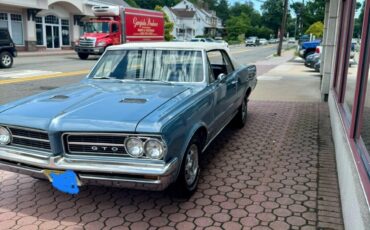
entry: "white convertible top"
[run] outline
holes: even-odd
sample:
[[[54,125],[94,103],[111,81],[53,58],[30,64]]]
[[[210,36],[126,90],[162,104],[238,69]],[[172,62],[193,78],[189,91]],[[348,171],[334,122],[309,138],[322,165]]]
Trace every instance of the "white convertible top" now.
[[[204,50],[208,51],[209,50],[217,49],[228,50],[227,46],[221,43],[201,42],[139,42],[135,43],[128,43],[119,45],[111,46],[106,49],[110,50],[131,49],[187,49]]]

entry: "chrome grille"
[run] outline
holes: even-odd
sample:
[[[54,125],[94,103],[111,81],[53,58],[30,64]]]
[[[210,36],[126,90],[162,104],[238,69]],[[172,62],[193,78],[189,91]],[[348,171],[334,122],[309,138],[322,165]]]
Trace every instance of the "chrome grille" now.
[[[15,146],[31,148],[33,149],[46,150],[50,151],[51,149],[49,138],[48,134],[44,131],[30,129],[17,127],[8,127],[12,134],[12,141],[10,145]]]
[[[124,156],[128,155],[125,150],[124,146],[125,136],[120,135],[108,134],[69,134],[64,136],[64,143],[66,147],[65,149],[67,153],[72,154],[85,154],[92,155],[96,154],[111,155],[117,155]]]
[[[85,38],[87,39],[80,39],[79,42],[79,46],[84,47],[95,47],[95,39]]]

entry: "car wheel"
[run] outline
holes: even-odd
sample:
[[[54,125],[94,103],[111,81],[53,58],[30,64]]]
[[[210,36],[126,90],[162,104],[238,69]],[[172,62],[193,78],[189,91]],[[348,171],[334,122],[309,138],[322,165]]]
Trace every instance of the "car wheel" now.
[[[175,190],[177,196],[184,198],[190,198],[191,196],[196,190],[198,184],[200,171],[199,160],[199,155],[201,150],[199,141],[197,137],[193,137],[193,138],[188,146],[183,159],[179,175],[174,185]]]
[[[81,60],[85,60],[88,59],[89,55],[90,54],[84,53],[78,53],[78,55]]]
[[[238,128],[243,128],[245,125],[247,120],[248,106],[248,99],[246,96],[243,100],[243,101],[238,110],[238,112],[235,117],[233,121],[234,125]]]
[[[13,63],[13,58],[11,54],[9,52],[5,51],[0,54],[0,66],[4,68],[8,68],[12,67]]]

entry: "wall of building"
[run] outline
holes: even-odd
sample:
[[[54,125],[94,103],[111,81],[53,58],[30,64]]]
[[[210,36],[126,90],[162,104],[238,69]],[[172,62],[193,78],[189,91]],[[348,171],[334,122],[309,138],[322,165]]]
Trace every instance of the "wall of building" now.
[[[338,177],[340,189],[341,200],[344,224],[346,229],[366,230],[369,229],[370,223],[370,212],[361,182],[358,173],[356,165],[346,132],[343,126],[341,116],[333,95],[332,91],[329,97],[329,105],[333,138],[335,145],[336,158],[338,173]]]
[[[323,41],[324,51],[322,58],[324,61],[322,67],[323,76],[321,89],[322,95],[329,94],[328,100],[333,138],[335,146],[338,175],[344,224],[346,229],[369,229],[370,223],[370,203],[368,199],[369,189],[369,178],[364,165],[368,163],[361,158],[360,154],[368,154],[366,147],[362,143],[362,138],[360,130],[366,128],[359,119],[364,116],[363,112],[363,106],[359,102],[361,97],[366,95],[366,91],[361,91],[355,85],[361,86],[361,81],[356,82],[356,79],[367,78],[359,69],[357,75],[352,68],[349,74],[349,70],[348,60],[344,58],[349,53],[348,49],[344,49],[351,43],[353,29],[350,24],[354,22],[354,6],[355,0],[339,1],[330,0],[327,5],[325,19],[325,36]],[[365,63],[363,66],[357,66],[364,69],[365,73],[369,73],[369,65]],[[341,19],[350,25],[346,27],[340,26]],[[362,52],[358,55],[363,58],[370,53]],[[366,38],[363,37],[362,44],[366,43]],[[345,85],[351,81],[351,88]],[[366,28],[370,20],[364,23]],[[369,5],[370,0],[365,0]],[[357,135],[354,130],[359,130]],[[361,113],[354,113],[357,111],[362,111]],[[360,150],[363,146],[365,150]],[[344,9],[343,15],[341,9]]]

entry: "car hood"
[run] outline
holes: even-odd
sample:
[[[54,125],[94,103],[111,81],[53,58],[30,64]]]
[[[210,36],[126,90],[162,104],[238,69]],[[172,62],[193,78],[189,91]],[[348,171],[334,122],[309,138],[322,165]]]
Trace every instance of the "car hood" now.
[[[162,105],[173,98],[189,90],[187,86],[150,83],[119,83],[107,82],[100,80],[99,84],[95,83],[87,82],[46,92],[36,96],[31,97],[5,105],[0,107],[0,124],[14,125],[52,131],[121,131],[134,132],[137,126],[140,121]]]

